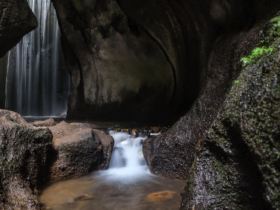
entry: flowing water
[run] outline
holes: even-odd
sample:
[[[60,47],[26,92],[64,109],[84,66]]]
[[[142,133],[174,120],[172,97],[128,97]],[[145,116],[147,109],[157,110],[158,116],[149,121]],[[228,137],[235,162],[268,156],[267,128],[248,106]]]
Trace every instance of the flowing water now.
[[[66,112],[67,108],[68,97],[70,92],[70,79],[64,64],[60,42],[60,32],[55,10],[50,0],[28,0],[30,7],[37,18],[39,24],[37,29],[23,37],[19,44],[12,49],[9,53],[8,64],[8,70],[6,88],[6,109],[15,111],[24,116],[60,116]]]
[[[175,210],[179,209],[181,199],[180,192],[184,189],[185,181],[179,180],[173,180],[160,177],[151,174],[148,167],[145,162],[142,151],[142,143],[147,138],[143,137],[134,138],[127,133],[118,132],[120,133],[111,133],[115,141],[115,144],[110,165],[108,170],[100,171],[78,178],[51,184],[44,189],[39,200],[44,204],[44,209],[61,210],[133,210]]]

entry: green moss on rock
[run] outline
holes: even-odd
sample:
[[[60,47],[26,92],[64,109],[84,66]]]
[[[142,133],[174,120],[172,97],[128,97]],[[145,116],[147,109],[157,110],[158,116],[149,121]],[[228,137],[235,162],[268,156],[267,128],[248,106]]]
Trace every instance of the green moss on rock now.
[[[263,38],[267,40],[266,44],[275,49],[271,54],[269,53],[244,68],[237,80],[233,85],[211,128],[207,131],[206,136],[197,146],[195,164],[195,170],[191,170],[187,182],[183,195],[183,199],[181,209],[222,209],[249,210],[280,209],[280,95],[280,38],[275,35],[275,33],[263,32]]]

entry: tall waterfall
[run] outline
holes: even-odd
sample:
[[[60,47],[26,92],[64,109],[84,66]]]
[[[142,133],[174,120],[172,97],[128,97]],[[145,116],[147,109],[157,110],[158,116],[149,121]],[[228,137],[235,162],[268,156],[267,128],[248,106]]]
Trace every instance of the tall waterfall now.
[[[60,32],[55,10],[50,0],[28,0],[30,7],[38,19],[39,25],[37,29],[23,37],[22,41],[10,51],[9,55],[6,91],[6,108],[19,113],[24,116],[60,116],[66,112],[67,108],[68,97],[70,92],[70,78],[64,64],[60,42]]]

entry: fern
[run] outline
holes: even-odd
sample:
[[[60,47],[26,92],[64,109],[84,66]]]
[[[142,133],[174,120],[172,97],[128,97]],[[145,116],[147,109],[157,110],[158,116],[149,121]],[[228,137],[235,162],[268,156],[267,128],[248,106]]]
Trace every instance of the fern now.
[[[261,56],[265,53],[271,52],[275,49],[273,47],[267,48],[264,46],[262,47],[258,47],[254,49],[253,50],[251,54],[252,55],[250,55],[246,57],[242,57],[241,59],[242,64],[243,62],[243,66],[245,66],[249,64],[253,61],[260,57]]]

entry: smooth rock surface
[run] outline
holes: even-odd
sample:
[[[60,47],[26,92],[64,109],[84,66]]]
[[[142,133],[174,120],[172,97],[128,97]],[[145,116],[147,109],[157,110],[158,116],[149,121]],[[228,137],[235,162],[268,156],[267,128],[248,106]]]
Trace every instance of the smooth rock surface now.
[[[116,0],[96,0],[82,1],[52,0],[57,12],[62,32],[62,44],[66,63],[72,79],[72,92],[69,101],[69,108],[67,116],[70,119],[116,120],[131,121],[136,119],[140,121],[159,121],[163,119],[170,120],[173,112],[177,112],[174,105],[176,100],[179,104],[187,98],[183,92],[179,93],[177,82],[178,78],[185,78],[186,55],[184,53],[185,44],[181,29],[173,13],[167,14],[161,10],[157,17],[158,25],[165,24],[156,32],[168,35],[160,40],[123,12]],[[184,75],[176,75],[175,71],[179,71]],[[161,40],[166,40],[166,45],[161,44]]]
[[[36,128],[26,122],[19,114],[5,110],[0,110],[0,209],[15,210],[19,209],[22,210],[40,210],[40,205],[36,195],[36,189],[44,180],[46,173],[48,173],[46,165],[50,149],[51,151],[52,134],[50,130],[46,128]]]

